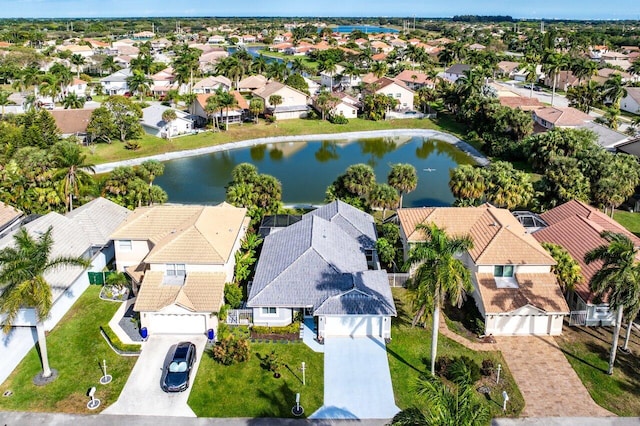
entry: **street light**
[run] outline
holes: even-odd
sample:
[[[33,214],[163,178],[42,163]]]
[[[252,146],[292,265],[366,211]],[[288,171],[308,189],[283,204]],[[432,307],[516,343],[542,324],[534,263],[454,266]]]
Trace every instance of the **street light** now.
[[[506,391],[504,391],[502,392],[503,400],[503,411],[506,412],[506,408],[507,402],[509,399],[509,397]]]

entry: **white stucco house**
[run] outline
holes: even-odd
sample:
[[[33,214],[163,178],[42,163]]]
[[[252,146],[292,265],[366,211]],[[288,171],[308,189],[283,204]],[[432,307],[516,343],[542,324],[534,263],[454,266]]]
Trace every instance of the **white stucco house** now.
[[[103,92],[108,95],[123,95],[129,91],[128,85],[126,81],[129,76],[133,75],[131,69],[127,68],[116,71],[108,76],[101,79],[100,83],[103,89]]]
[[[252,93],[254,96],[262,99],[265,106],[265,112],[274,115],[277,120],[300,118],[306,117],[309,110],[309,96],[298,90],[277,81],[272,81],[262,88],[253,91]],[[270,98],[274,95],[280,96],[282,103],[278,105],[271,105]]]
[[[193,121],[186,112],[170,108],[166,106],[158,104],[154,104],[146,108],[142,109],[143,116],[141,120],[142,126],[146,133],[157,137],[168,138],[184,134],[191,133],[195,127]],[[175,111],[177,118],[169,122],[164,121],[162,117],[164,112],[171,109]]]
[[[103,198],[98,198],[64,215],[52,212],[38,218],[26,224],[25,228],[35,239],[52,227],[53,242],[51,257],[68,256],[81,256],[91,261],[90,267],[86,269],[79,267],[68,267],[46,273],[45,278],[51,287],[53,304],[49,318],[44,322],[45,330],[50,331],[60,320],[89,285],[88,271],[99,272],[114,258],[114,248],[109,236],[131,212],[129,210]],[[36,318],[34,309],[22,309],[12,324],[12,330],[7,334],[0,332],[0,384],[4,381],[37,341],[35,328]],[[14,230],[0,239],[0,248],[14,245],[15,226]]]
[[[373,217],[339,200],[301,216],[300,220],[274,233],[270,233],[265,239],[252,285],[249,291],[247,306],[253,309],[253,323],[257,325],[284,326],[292,323],[296,313],[314,319],[319,339],[331,336],[374,337],[391,338],[391,317],[397,315],[386,271],[380,269],[375,250],[376,232]]]
[[[445,229],[448,234],[453,236],[470,235],[474,244],[472,250],[458,254],[471,274],[474,290],[471,294],[484,320],[485,334],[502,335],[559,335],[562,331],[563,318],[569,314],[569,309],[551,268],[557,263],[508,210],[486,204],[479,207],[409,208],[399,209],[397,213],[404,250],[406,256],[413,245],[424,241],[425,235],[415,227],[420,224],[433,224]]]
[[[233,281],[236,253],[251,221],[246,215],[246,209],[233,207],[225,202],[215,206],[183,205],[162,205],[138,208],[110,235],[114,241],[117,270],[126,272],[132,279],[137,295],[134,310],[140,313],[141,327],[146,327],[149,334],[204,334],[210,329],[217,333],[218,318],[217,314],[224,303],[224,284]]]
[[[640,115],[640,87],[626,87],[627,95],[621,99],[620,104],[620,109],[627,112]]]
[[[371,87],[374,87],[374,93],[379,94],[383,94],[396,100],[397,102],[396,110],[414,110],[414,92],[403,83],[400,81],[386,77],[382,77],[373,83]]]

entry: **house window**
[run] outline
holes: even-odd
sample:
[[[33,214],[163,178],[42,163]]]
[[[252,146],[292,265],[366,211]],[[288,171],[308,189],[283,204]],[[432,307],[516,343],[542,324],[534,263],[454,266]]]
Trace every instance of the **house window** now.
[[[276,315],[277,313],[277,308],[275,307],[262,307],[262,314],[265,315]]]
[[[171,276],[185,276],[186,274],[185,264],[166,264],[166,275]]]
[[[494,266],[494,277],[513,277],[514,269],[513,265],[498,265]]]
[[[118,242],[118,246],[119,250],[124,251],[132,251],[132,240],[119,240]]]
[[[401,99],[401,93],[397,93],[396,92],[395,97],[399,99],[400,97]]]

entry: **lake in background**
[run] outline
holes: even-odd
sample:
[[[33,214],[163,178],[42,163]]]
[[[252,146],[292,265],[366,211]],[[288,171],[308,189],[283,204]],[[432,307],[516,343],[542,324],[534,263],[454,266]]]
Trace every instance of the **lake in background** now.
[[[168,193],[170,203],[186,203],[214,204],[225,200],[225,188],[231,180],[231,171],[238,164],[245,162],[255,164],[259,172],[274,176],[282,182],[284,204],[323,204],[326,188],[352,164],[366,163],[374,168],[378,182],[385,182],[393,163],[410,163],[416,167],[418,178],[417,190],[404,196],[404,206],[449,206],[454,199],[448,187],[449,171],[461,164],[474,164],[473,159],[449,143],[431,139],[405,136],[341,141],[326,141],[286,142],[236,149],[166,162],[164,175],[154,181]]]
[[[377,26],[361,25],[349,25],[345,26],[330,27],[334,32],[341,33],[350,33],[354,31],[361,31],[366,34],[379,33],[399,33],[399,30],[391,28]]]

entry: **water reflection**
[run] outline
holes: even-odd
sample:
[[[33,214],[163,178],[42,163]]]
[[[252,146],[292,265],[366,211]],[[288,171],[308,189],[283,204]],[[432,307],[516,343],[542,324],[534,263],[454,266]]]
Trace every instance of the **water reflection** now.
[[[231,171],[238,163],[247,162],[256,164],[260,172],[272,175],[282,182],[284,203],[321,203],[324,199],[326,188],[350,165],[358,163],[371,163],[379,182],[385,181],[392,164],[409,163],[415,166],[418,173],[418,188],[404,197],[404,206],[449,205],[454,201],[448,186],[449,170],[460,164],[471,164],[473,160],[454,146],[437,140],[426,140],[421,137],[407,138],[376,138],[363,140],[288,142],[239,149],[170,161],[166,163],[165,174],[155,180],[168,192],[170,202],[183,203],[217,203],[225,199],[225,187],[231,179]]]

